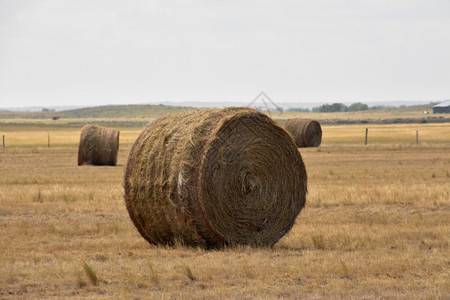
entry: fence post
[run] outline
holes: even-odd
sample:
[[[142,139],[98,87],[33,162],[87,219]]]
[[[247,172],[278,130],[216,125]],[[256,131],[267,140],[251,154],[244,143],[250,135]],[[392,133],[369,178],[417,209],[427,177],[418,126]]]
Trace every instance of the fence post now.
[[[48,148],[50,148],[50,135],[48,131]]]
[[[416,130],[416,144],[419,144],[419,132],[420,131]]]
[[[365,145],[367,145],[368,141],[368,128],[366,128],[365,131]]]
[[[5,135],[3,135],[3,152],[5,152]]]

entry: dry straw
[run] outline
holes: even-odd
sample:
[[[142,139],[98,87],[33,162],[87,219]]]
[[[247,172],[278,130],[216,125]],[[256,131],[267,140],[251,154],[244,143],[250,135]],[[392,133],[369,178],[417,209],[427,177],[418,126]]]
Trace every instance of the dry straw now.
[[[317,147],[321,144],[322,136],[322,130],[319,122],[315,120],[307,119],[296,118],[294,119],[290,119],[286,121],[285,126],[286,129],[293,137],[298,148],[299,147]]]
[[[304,204],[307,190],[307,175],[301,156],[290,135],[265,115],[247,107],[219,109],[191,110],[164,116],[148,124],[135,142],[130,153],[125,173],[124,184],[126,205],[131,218],[141,235],[151,243],[173,245],[179,244],[209,248],[219,248],[227,245],[242,244],[271,246],[290,230]]]
[[[107,128],[96,125],[87,125],[82,128],[81,132],[78,155],[78,165],[110,165],[115,166],[117,163],[117,159],[119,144],[119,131],[112,128]]]

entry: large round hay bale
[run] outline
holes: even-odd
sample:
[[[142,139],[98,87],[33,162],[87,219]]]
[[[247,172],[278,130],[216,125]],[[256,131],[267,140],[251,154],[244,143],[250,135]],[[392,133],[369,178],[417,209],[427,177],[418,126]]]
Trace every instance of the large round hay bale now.
[[[108,165],[115,166],[117,163],[117,159],[119,144],[119,131],[112,128],[108,128],[96,125],[85,125],[81,131],[78,155],[78,165]]]
[[[307,119],[296,118],[294,119],[288,119],[285,124],[286,129],[293,137],[298,148],[299,147],[317,147],[321,144],[322,136],[322,130],[319,122],[315,120]]]
[[[307,175],[301,156],[290,135],[267,116],[252,109],[244,108],[192,110],[164,116],[148,124],[133,145],[128,160],[124,178],[125,200],[129,215],[140,233],[149,243],[170,245],[176,243],[207,248],[218,248],[229,244],[272,245],[290,230],[304,204],[307,190]]]

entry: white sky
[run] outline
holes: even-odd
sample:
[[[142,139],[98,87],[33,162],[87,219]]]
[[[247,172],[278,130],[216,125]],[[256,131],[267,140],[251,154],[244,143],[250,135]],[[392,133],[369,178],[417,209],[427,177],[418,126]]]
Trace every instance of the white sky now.
[[[311,1],[289,0],[132,0],[0,0],[0,107],[153,103],[192,101],[238,101],[245,105],[263,90],[276,102],[311,103],[397,101],[439,101],[450,98],[450,0],[317,0]]]

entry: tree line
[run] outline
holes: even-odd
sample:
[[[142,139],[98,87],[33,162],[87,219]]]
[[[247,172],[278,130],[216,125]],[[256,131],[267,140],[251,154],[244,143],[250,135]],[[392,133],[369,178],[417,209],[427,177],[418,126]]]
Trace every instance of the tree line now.
[[[351,112],[368,110],[369,106],[360,102],[357,102],[352,104],[348,106],[342,103],[324,104],[317,107],[311,108],[313,109],[305,108],[307,109],[301,108],[291,108],[287,111],[308,112]]]

